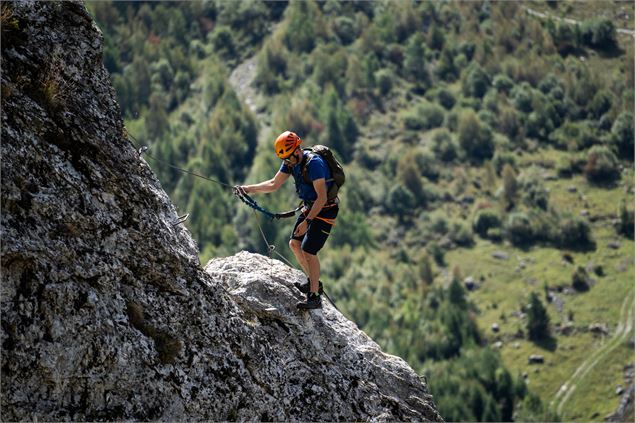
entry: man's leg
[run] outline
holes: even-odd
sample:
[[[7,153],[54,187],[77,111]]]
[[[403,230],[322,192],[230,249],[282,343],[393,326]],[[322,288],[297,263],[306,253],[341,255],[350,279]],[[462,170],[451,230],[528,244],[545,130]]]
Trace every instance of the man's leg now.
[[[311,254],[305,251],[302,251],[306,263],[308,268],[308,275],[310,282],[310,291],[316,293],[318,292],[318,286],[320,278],[320,264],[317,255]]]
[[[310,277],[309,271],[309,267],[305,257],[305,253],[301,250],[301,241],[293,239],[289,240],[289,246],[293,253],[303,270],[307,277]]]

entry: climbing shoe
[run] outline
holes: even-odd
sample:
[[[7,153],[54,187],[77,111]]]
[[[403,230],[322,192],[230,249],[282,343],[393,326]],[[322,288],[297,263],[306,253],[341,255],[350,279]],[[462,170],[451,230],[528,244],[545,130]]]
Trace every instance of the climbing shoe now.
[[[310,282],[308,281],[304,283],[300,283],[298,282],[294,283],[295,287],[301,292],[307,294],[310,290]],[[321,294],[323,293],[323,285],[321,281],[320,280],[318,289],[318,293]]]
[[[317,309],[322,307],[321,294],[311,292],[307,294],[306,301],[297,303],[297,308],[301,310]]]

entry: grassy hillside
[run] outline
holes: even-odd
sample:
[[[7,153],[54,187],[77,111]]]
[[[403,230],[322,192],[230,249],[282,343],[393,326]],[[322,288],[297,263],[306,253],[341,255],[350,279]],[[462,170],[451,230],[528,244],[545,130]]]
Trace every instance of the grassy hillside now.
[[[623,366],[632,362],[633,256],[633,106],[634,98],[633,37],[615,27],[631,30],[635,7],[627,2],[275,2],[238,2],[88,3],[104,33],[107,47],[104,57],[118,93],[129,132],[163,159],[230,184],[259,181],[271,177],[280,165],[271,151],[271,141],[286,128],[297,131],[308,145],[322,143],[331,147],[345,164],[347,174],[337,226],[320,257],[327,290],[344,312],[389,352],[403,357],[426,376],[446,420],[598,421],[617,407],[616,385],[624,383]],[[192,213],[188,226],[200,245],[202,260],[244,249],[267,253],[257,222],[266,221],[233,199],[228,189],[152,164],[180,210]],[[285,248],[292,221],[262,225],[268,240],[290,259]],[[256,200],[268,209],[285,211],[296,204],[292,187]],[[531,354],[543,355],[545,364],[527,364]]]

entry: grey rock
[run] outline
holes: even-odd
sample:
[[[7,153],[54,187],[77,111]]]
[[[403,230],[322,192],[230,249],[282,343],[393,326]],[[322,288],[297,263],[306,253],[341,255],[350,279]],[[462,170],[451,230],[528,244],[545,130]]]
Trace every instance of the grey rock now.
[[[618,241],[611,241],[607,243],[607,247],[613,249],[618,249],[621,247],[621,243]]]
[[[492,253],[492,257],[501,260],[508,260],[509,258],[509,254],[503,251],[496,251]]]
[[[494,323],[491,325],[491,329],[494,333],[498,333],[500,330],[499,325],[496,323]]]
[[[567,189],[568,192],[573,193],[577,192],[577,187],[572,185],[573,186],[568,186]]]
[[[464,284],[466,289],[470,291],[474,290],[476,287],[476,285],[473,277],[471,276],[469,276],[464,279]]]
[[[533,354],[528,357],[528,363],[531,364],[543,364],[544,362],[544,356],[536,354]]]
[[[609,330],[607,325],[602,323],[593,323],[589,325],[588,330],[593,333],[596,334],[603,335],[607,335],[609,334]]]
[[[183,225],[173,225],[179,216],[160,183],[124,133],[119,106],[102,61],[103,38],[81,2],[11,2],[18,29],[3,31],[1,182],[0,250],[2,281],[0,287],[2,324],[0,328],[2,383],[0,395],[3,421],[79,421],[98,420],[225,421],[229,420],[322,421],[441,421],[425,383],[402,359],[383,353],[376,343],[327,303],[322,310],[300,313],[294,307],[300,296],[292,287],[301,274],[274,260],[245,252],[211,262],[202,270],[196,243]],[[57,96],[45,95],[42,73],[61,90]]]

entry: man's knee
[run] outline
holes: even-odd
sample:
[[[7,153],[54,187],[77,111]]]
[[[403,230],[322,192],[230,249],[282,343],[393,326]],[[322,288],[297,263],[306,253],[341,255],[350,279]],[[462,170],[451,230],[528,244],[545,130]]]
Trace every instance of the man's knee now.
[[[289,242],[289,247],[294,251],[300,251],[301,247],[301,245],[300,241],[292,239]]]

